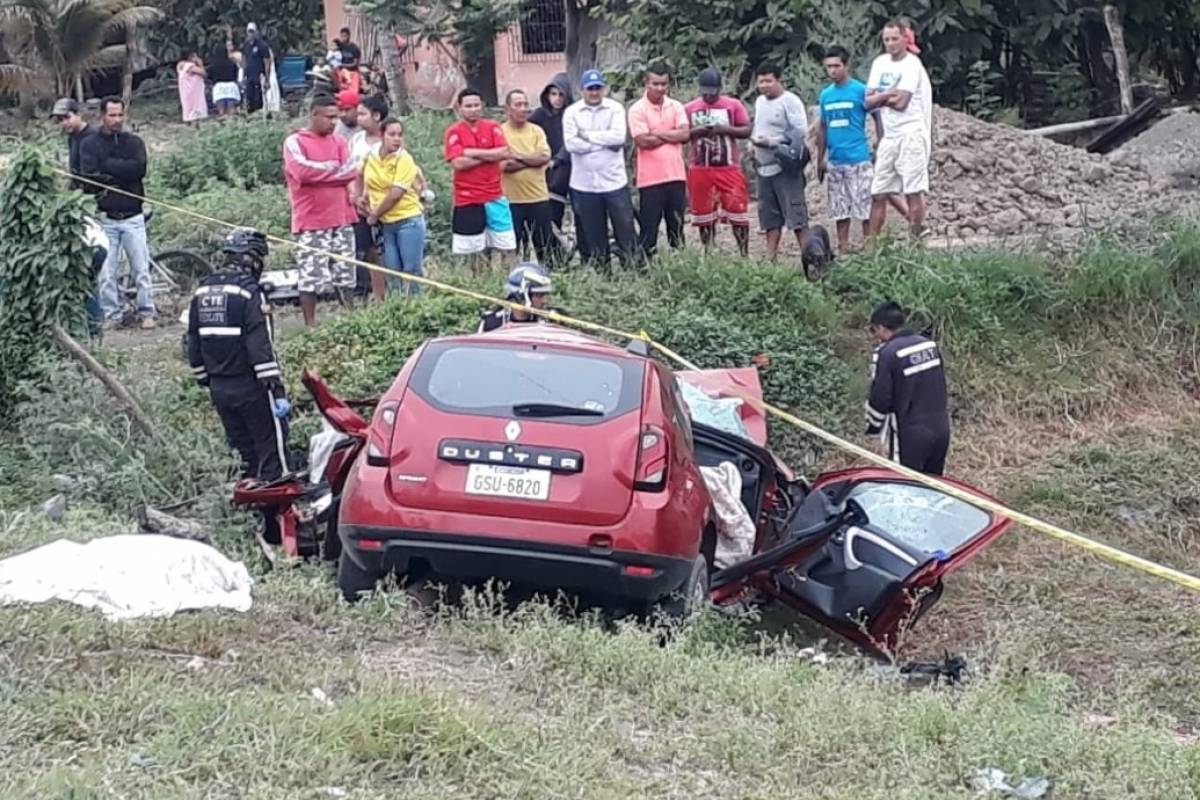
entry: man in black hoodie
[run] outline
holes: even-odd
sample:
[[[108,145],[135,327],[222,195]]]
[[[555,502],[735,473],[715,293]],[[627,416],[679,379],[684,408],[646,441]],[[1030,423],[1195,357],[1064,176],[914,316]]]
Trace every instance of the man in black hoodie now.
[[[106,97],[101,104],[101,127],[81,143],[79,169],[82,176],[112,190],[92,184],[85,184],[85,191],[96,196],[102,227],[109,241],[108,254],[99,278],[100,304],[107,328],[120,325],[123,309],[119,291],[117,273],[121,249],[125,251],[131,273],[137,284],[137,311],[142,329],[155,328],[155,315],[145,222],[141,198],[144,194],[143,181],[147,167],[146,147],[138,136],[124,132],[125,104],[119,97]]]
[[[554,195],[563,199],[568,196],[571,166],[570,154],[565,148],[563,133],[563,112],[575,101],[567,73],[558,73],[540,93],[540,107],[532,112],[528,121],[541,127],[545,131],[552,156],[546,175],[548,188],[551,194],[552,221],[561,230],[566,203],[553,199]]]

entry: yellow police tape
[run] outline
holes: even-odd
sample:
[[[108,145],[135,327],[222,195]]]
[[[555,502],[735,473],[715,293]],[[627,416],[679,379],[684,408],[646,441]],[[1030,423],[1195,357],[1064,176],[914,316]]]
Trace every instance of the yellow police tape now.
[[[819,439],[869,462],[893,471],[913,481],[1072,545],[1105,559],[1200,592],[1200,578],[1148,560],[1043,521],[901,465],[839,437],[782,409],[750,395],[743,395],[741,399]],[[267,233],[267,239],[285,246],[308,251],[424,286],[510,309],[522,309],[551,321],[595,333],[602,333],[622,339],[638,339],[687,370],[701,369],[678,353],[652,338],[644,330],[634,333],[575,318],[550,310],[536,309],[424,277],[400,272]],[[73,174],[59,167],[52,170],[76,181],[121,194],[222,227],[230,229],[244,227],[163,201],[152,199]]]

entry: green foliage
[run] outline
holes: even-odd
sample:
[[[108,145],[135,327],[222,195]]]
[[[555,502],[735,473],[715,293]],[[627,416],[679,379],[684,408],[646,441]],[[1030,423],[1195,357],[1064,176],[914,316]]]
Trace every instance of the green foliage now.
[[[84,217],[82,197],[77,193],[58,192],[54,175],[37,151],[27,147],[16,155],[0,187],[0,416],[10,411],[17,384],[37,374],[33,356],[45,349],[55,325],[74,331],[85,330],[85,303],[92,291],[91,254],[83,239]]]
[[[1003,76],[992,69],[986,61],[978,61],[971,65],[967,75],[967,93],[963,99],[963,108],[965,112],[984,120],[995,121],[1003,106],[1003,98],[995,93],[995,86]]]
[[[388,387],[413,351],[428,338],[472,331],[479,322],[479,308],[475,302],[458,297],[428,292],[415,299],[396,297],[352,315],[340,315],[323,323],[320,327],[288,340],[280,348],[280,357],[292,386],[288,391],[293,395],[304,394],[298,380],[303,369],[314,369],[339,393],[349,397],[368,397],[380,393]]]
[[[155,52],[164,62],[172,62],[182,57],[186,49],[197,48],[206,60],[209,54],[231,38],[240,48],[243,42],[246,23],[257,22],[264,39],[270,43],[277,58],[292,52],[323,52],[324,29],[314,38],[314,24],[323,18],[322,0],[241,0],[235,4],[216,0],[160,0],[160,6],[165,13],[164,21],[153,30],[152,43]]]
[[[744,92],[751,86],[754,67],[770,59],[786,68],[809,58],[808,48],[813,17],[820,14],[821,4],[808,0],[756,0],[749,2],[726,0],[697,5],[644,0],[632,0],[627,5],[609,7],[599,12],[635,44],[645,62],[666,59],[687,82],[702,68],[714,65],[722,71],[730,90]]]
[[[1046,319],[1051,319],[1060,307],[1062,288],[1052,265],[1035,254],[998,251],[910,252],[888,250],[845,263],[830,276],[831,288],[858,309],[863,324],[870,307],[885,299],[898,299],[909,309],[917,326],[932,325],[959,357],[982,355],[1008,357],[1024,333],[1045,328]]]
[[[3,23],[4,48],[14,61],[0,68],[0,94],[34,86],[48,89],[57,96],[75,95],[77,83],[87,72],[122,67],[126,59],[125,40],[130,29],[155,22],[162,17],[160,10],[150,5],[139,5],[133,0],[0,0],[0,19]]]
[[[464,74],[469,78],[480,76],[482,64],[493,54],[495,37],[519,19],[522,4],[520,0],[434,0],[427,2],[384,0],[353,0],[351,6],[390,28],[409,32],[419,43],[446,44],[456,47]]]
[[[100,353],[157,425],[162,441],[129,437],[127,419],[113,407],[112,400],[97,381],[83,375],[75,365],[46,358],[38,361],[39,378],[21,384],[15,415],[20,447],[29,462],[39,465],[34,477],[63,472],[79,483],[74,496],[97,502],[109,509],[127,511],[140,502],[158,506],[204,496],[220,518],[219,500],[235,466],[205,392],[183,374],[182,365],[174,370],[139,370],[132,362]]]
[[[213,181],[181,198],[169,197],[183,202],[188,209],[214,218],[254,227],[265,233],[286,238],[290,236],[290,207],[285,187],[272,184],[259,185],[254,188],[231,188],[226,184]],[[188,249],[203,254],[215,251],[226,235],[227,229],[199,222],[193,217],[161,207],[156,213],[151,226],[152,237],[161,249]],[[270,263],[275,264],[291,256],[283,248],[272,244]]]
[[[235,119],[190,136],[166,156],[155,160],[150,173],[151,189],[155,191],[167,190],[172,196],[184,197],[192,192],[205,189],[214,181],[234,189],[250,189],[267,184],[279,185],[283,183],[282,160],[282,144],[289,131],[290,123]]]
[[[1049,118],[1050,122],[1068,122],[1088,118],[1097,98],[1097,92],[1088,86],[1087,80],[1075,69],[1069,68],[1055,73],[1048,81],[1049,102],[1053,113]]]

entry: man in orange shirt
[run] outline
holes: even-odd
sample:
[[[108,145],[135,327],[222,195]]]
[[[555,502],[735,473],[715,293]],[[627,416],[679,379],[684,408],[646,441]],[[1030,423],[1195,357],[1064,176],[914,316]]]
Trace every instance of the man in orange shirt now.
[[[637,149],[636,178],[639,196],[639,221],[642,252],[648,260],[656,253],[660,225],[665,217],[669,244],[673,248],[680,248],[684,245],[683,225],[687,207],[686,170],[683,157],[683,145],[690,140],[690,128],[684,106],[679,102],[667,96],[670,82],[670,69],[662,64],[651,64],[644,77],[645,95],[631,107],[628,117],[630,131]]]

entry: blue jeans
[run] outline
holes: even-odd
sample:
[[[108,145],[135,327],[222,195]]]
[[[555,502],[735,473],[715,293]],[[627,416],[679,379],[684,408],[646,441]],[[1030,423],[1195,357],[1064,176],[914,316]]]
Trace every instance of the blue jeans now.
[[[382,223],[383,263],[387,268],[418,276],[425,276],[422,265],[427,228],[425,219],[423,215],[394,222]],[[408,294],[418,294],[422,288],[419,284],[403,280],[388,274],[387,281],[389,290],[401,289]]]
[[[120,320],[123,310],[123,301],[118,284],[118,270],[121,251],[125,252],[131,273],[137,285],[137,312],[140,317],[154,317],[156,313],[153,297],[148,246],[144,216],[140,214],[124,220],[112,220],[105,216],[101,218],[101,226],[109,241],[107,257],[101,270],[99,280],[99,298],[101,311],[106,320]]]

